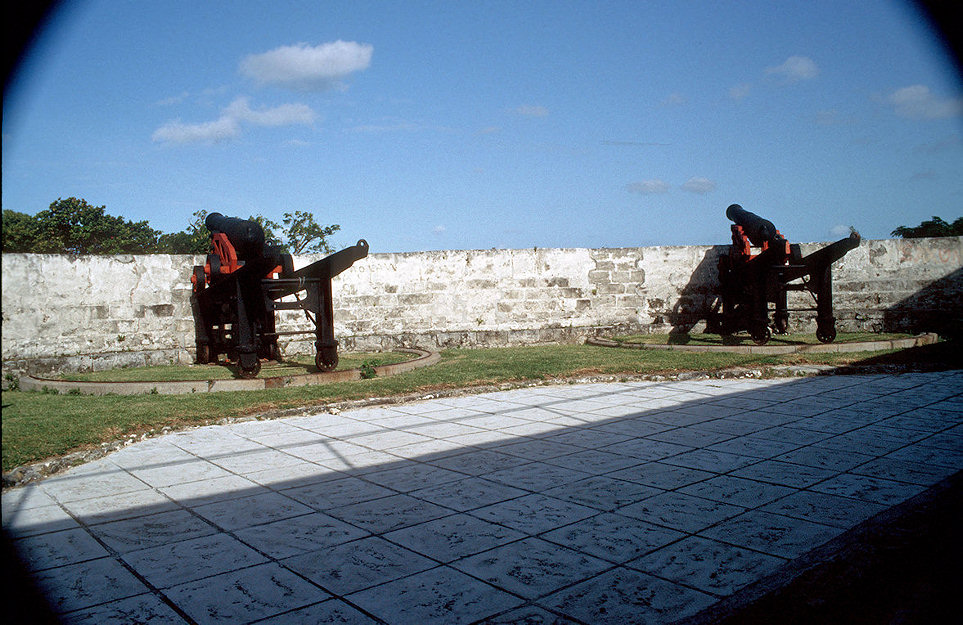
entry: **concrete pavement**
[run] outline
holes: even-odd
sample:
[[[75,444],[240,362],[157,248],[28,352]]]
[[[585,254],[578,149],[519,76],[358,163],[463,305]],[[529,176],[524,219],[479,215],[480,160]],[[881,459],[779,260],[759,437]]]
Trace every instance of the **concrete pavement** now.
[[[890,375],[556,385],[189,430],[138,443],[102,459],[3,495],[3,525],[63,621],[74,623],[479,623],[667,623],[692,615],[963,468],[963,371]]]

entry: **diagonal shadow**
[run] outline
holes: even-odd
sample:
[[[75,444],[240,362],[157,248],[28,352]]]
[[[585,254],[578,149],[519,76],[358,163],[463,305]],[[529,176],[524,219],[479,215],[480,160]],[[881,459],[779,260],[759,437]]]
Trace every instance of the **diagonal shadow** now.
[[[883,331],[920,332],[935,332],[945,338],[961,338],[961,329],[963,321],[963,269],[958,269],[934,281],[910,296],[883,311]]]
[[[593,620],[574,597],[593,584],[645,580],[680,617],[714,601],[960,468],[961,375],[955,374],[730,381],[651,382],[534,388],[305,417],[204,428],[140,443],[97,462],[4,496],[4,527],[57,608],[74,616],[147,597],[155,610],[201,623],[202,588],[225,583],[253,592],[280,579],[293,594],[292,602],[263,609],[276,611],[340,609],[365,618],[389,618],[399,606],[384,600],[432,576],[491,600],[480,618],[517,609],[546,611],[589,623]],[[672,563],[701,553],[706,563],[724,556],[741,559],[752,574],[680,568]],[[77,588],[96,574],[125,580],[84,599],[56,590],[68,578]],[[758,524],[786,524],[784,535],[767,541]],[[448,599],[457,605],[460,593],[449,589]]]

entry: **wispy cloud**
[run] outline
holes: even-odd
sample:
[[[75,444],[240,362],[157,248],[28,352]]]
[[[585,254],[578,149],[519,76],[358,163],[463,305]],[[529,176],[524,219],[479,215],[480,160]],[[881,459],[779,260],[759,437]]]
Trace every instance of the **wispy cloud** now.
[[[223,115],[239,120],[262,126],[280,126],[296,124],[310,124],[314,122],[316,114],[309,106],[302,104],[285,104],[272,108],[262,108],[258,110],[251,109],[248,98],[241,97],[234,100],[225,110]]]
[[[799,56],[790,56],[785,62],[778,66],[770,67],[765,70],[767,75],[773,75],[783,80],[788,83],[792,83],[815,78],[819,73],[819,68],[813,60],[807,57]]]
[[[856,120],[850,117],[843,116],[838,110],[831,109],[819,111],[812,118],[814,123],[818,126],[826,126],[824,127],[850,125],[854,124]]]
[[[603,140],[601,145],[612,146],[633,146],[640,147],[663,146],[668,146],[672,144],[668,143],[633,141],[627,140]]]
[[[152,135],[152,141],[160,143],[180,145],[196,143],[202,143],[213,144],[232,139],[240,134],[240,126],[237,120],[227,117],[222,117],[217,120],[208,122],[189,124],[183,123],[179,120],[171,121],[157,129]]]
[[[392,132],[421,130],[422,126],[413,122],[404,119],[384,118],[378,123],[361,124],[345,128],[345,132],[376,134]]]
[[[728,91],[728,97],[733,100],[740,101],[748,97],[752,88],[750,83],[742,83],[731,87]]]
[[[851,227],[846,225],[838,224],[829,229],[829,235],[835,238],[840,238],[849,235],[851,231]]]
[[[911,119],[944,119],[963,115],[963,99],[957,98],[943,98],[936,96],[926,85],[914,85],[899,89],[888,95],[885,99],[897,115]]]
[[[671,188],[668,183],[660,179],[652,179],[628,184],[626,188],[629,192],[636,193],[643,195],[651,195],[667,193]]]
[[[438,235],[442,234],[446,231],[446,227],[443,225],[436,225],[431,230],[433,234]]]
[[[549,111],[546,107],[538,105],[523,105],[513,109],[516,114],[531,117],[544,117],[549,115]]]
[[[272,127],[299,124],[312,124],[317,116],[309,106],[301,104],[286,104],[271,108],[251,109],[248,98],[241,97],[236,99],[222,111],[221,115],[217,120],[199,123],[186,124],[178,120],[171,121],[157,129],[152,135],[153,142],[177,145],[198,143],[215,144],[235,138],[241,133],[241,122],[262,126]]]
[[[301,91],[322,91],[344,87],[342,80],[351,74],[368,68],[373,54],[373,45],[339,40],[334,42],[313,46],[303,43],[290,46],[283,46],[264,53],[248,55],[240,62],[240,72],[258,83]]]
[[[682,93],[674,92],[665,97],[660,103],[663,107],[673,107],[686,105],[688,102],[687,98]]]
[[[706,194],[715,190],[717,186],[715,182],[703,177],[693,177],[680,186],[681,189],[688,192],[700,194]]]
[[[951,134],[945,138],[918,145],[913,151],[928,154],[938,154],[960,150],[963,146],[963,136],[956,134]]]
[[[184,91],[177,95],[166,98],[158,101],[155,105],[162,106],[170,106],[178,104],[182,102],[188,98],[190,94],[186,91]]]

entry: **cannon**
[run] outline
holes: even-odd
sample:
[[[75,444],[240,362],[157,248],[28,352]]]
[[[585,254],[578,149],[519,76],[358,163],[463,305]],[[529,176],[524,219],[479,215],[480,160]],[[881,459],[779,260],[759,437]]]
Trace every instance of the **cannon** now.
[[[726,217],[735,224],[731,225],[732,241],[728,254],[720,256],[718,263],[722,310],[719,322],[720,334],[727,335],[746,330],[755,343],[762,345],[769,341],[773,333],[786,334],[789,326],[788,292],[805,291],[810,293],[815,301],[815,307],[796,310],[816,310],[817,339],[824,343],[832,342],[837,336],[832,301],[832,264],[860,244],[860,235],[854,230],[849,236],[803,257],[798,244],[791,244],[770,221],[733,204],[726,209]],[[774,309],[771,323],[769,317],[770,303]]]
[[[276,245],[266,242],[263,228],[256,222],[213,213],[207,216],[205,223],[211,235],[211,247],[204,266],[193,266],[191,302],[195,325],[196,363],[217,363],[221,354],[237,364],[242,378],[255,378],[261,369],[261,360],[282,360],[277,338],[282,335],[315,334],[315,364],[320,371],[334,370],[338,363],[337,342],[334,335],[331,279],[368,255],[368,243],[362,239],[352,246],[295,271],[292,256],[285,253]],[[276,330],[275,311],[301,309],[314,325],[314,330],[282,332]],[[292,294],[296,301],[280,301]]]

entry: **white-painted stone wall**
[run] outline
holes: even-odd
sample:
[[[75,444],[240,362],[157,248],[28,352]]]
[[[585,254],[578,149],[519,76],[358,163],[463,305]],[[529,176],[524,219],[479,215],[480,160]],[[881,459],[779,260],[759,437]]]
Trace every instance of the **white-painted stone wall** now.
[[[381,349],[395,346],[446,347],[578,341],[589,335],[623,331],[660,332],[697,329],[716,304],[716,261],[728,246],[694,246],[603,249],[541,249],[449,251],[369,255],[334,279],[335,331],[344,349]],[[156,255],[86,256],[2,254],[2,353],[4,370],[86,369],[173,361],[188,362],[193,358],[194,334],[189,300],[191,267],[204,261],[202,257]],[[834,304],[840,329],[886,329],[950,331],[960,327],[963,308],[963,237],[931,239],[866,241],[834,265]],[[279,330],[310,329],[300,311],[286,311],[280,317]],[[301,341],[281,343],[285,354],[313,350],[310,336]],[[792,313],[791,328],[812,330],[812,313]],[[810,296],[801,294],[791,300],[791,307],[813,305]],[[316,257],[297,257],[296,267],[313,262]],[[806,244],[804,254],[824,244]]]

